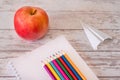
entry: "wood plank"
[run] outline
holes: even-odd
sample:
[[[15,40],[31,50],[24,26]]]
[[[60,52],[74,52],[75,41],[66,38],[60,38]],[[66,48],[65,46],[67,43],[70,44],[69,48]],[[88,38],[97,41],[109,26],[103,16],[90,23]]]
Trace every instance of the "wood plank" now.
[[[93,50],[83,30],[49,30],[46,36],[43,38],[35,42],[28,42],[18,37],[14,30],[0,30],[0,35],[1,33],[0,38],[0,49],[1,51],[18,50],[18,51],[21,50],[32,50],[44,44],[50,40],[55,38],[60,35],[65,35],[66,37],[77,51],[93,51]],[[109,52],[112,51],[116,51],[116,52],[120,51],[120,30],[101,30],[104,32],[112,36],[113,38],[113,40],[108,40],[103,43],[102,44],[98,46],[98,50],[96,51],[105,51]]]
[[[50,21],[50,25],[49,28],[52,29],[82,29],[82,27],[80,23],[81,20],[86,23],[90,25],[92,25],[96,28],[101,29],[120,29],[119,24],[120,26],[120,12],[87,12],[81,11],[83,12],[78,11],[74,12],[69,11],[65,12],[61,11],[63,12],[59,11],[58,12],[56,11],[49,11],[48,13]],[[2,11],[4,12],[0,12],[0,13],[2,16],[0,18],[0,27],[1,25],[0,29],[14,29],[13,21],[14,15],[15,13],[12,11]]]
[[[0,77],[0,80],[17,80],[14,78],[4,77]]]
[[[88,65],[94,72],[99,78],[118,78],[116,77],[120,78],[120,63],[119,59],[120,55],[120,52],[78,52],[79,54],[85,61]],[[17,53],[19,52],[14,52],[8,53],[10,52],[6,53],[7,52],[0,53],[3,55],[1,56],[0,57],[0,76],[3,77],[11,76],[12,77],[16,75],[10,74],[10,73],[7,69],[7,64],[9,60],[22,55],[25,53],[22,51],[21,52]],[[6,55],[6,57],[3,56]],[[8,56],[10,57],[7,57]]]
[[[120,78],[116,78],[110,77],[112,78],[99,78],[99,80],[120,80]],[[8,77],[0,77],[0,80],[16,80],[14,76],[14,78]]]
[[[83,59],[85,60],[88,65],[96,67],[109,67],[109,66],[113,67],[114,66],[119,67],[120,63],[119,59],[120,55],[120,52],[78,52]],[[7,52],[6,51],[4,52],[0,52],[1,53],[0,56],[1,61],[2,60],[6,59],[10,59],[18,57],[23,55],[27,53],[25,52],[31,52],[29,51],[24,52],[26,51],[18,51],[20,52],[16,51],[13,51],[9,52],[11,51]],[[89,62],[92,62],[90,65]],[[116,62],[117,61],[119,62]]]
[[[79,12],[73,12],[69,11],[71,12],[48,12],[48,14],[50,17],[50,29],[83,29],[80,23],[80,21],[82,21],[86,23],[95,27],[95,28],[102,29],[120,29],[119,24],[120,26],[120,15],[118,11],[118,13],[114,12],[83,12],[85,11],[81,12],[77,11]]]
[[[19,7],[27,5],[36,6],[44,8],[45,10],[60,11],[69,11],[67,10],[74,11],[120,11],[120,1],[118,0],[74,0],[76,1],[72,0],[67,1],[65,0],[54,0],[50,1],[46,0],[35,0],[37,1],[29,0],[30,1],[24,0],[19,1],[17,0],[12,1],[8,0],[0,0],[0,9],[1,11],[5,11],[5,10],[9,11],[13,10],[13,11],[18,9]]]
[[[99,78],[99,80],[120,80],[120,78],[112,78],[106,77],[108,78]],[[0,77],[0,80],[17,80],[15,78],[11,78],[7,77],[8,78]]]
[[[110,78],[107,77],[105,78],[98,78],[101,80],[120,80],[120,78],[118,77],[110,77],[112,78],[108,77]]]

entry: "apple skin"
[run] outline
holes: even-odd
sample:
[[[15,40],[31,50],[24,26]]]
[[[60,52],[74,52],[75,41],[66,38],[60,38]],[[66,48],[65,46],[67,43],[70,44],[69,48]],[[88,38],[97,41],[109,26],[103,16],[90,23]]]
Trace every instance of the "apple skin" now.
[[[46,34],[48,30],[49,20],[47,13],[42,9],[38,7],[26,6],[23,7],[17,10],[14,16],[14,24],[15,30],[19,36],[26,40],[33,41],[41,38]]]

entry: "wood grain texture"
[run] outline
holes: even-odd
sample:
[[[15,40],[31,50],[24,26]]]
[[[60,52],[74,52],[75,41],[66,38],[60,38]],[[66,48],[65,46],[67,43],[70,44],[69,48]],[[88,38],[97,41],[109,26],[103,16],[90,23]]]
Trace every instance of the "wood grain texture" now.
[[[85,61],[98,77],[101,80],[120,80],[120,0],[68,0],[51,0],[53,1],[47,0],[11,0],[0,0],[0,80],[16,80],[15,75],[10,73],[7,69],[7,65],[10,59],[12,59],[23,55],[27,52],[29,52],[44,44],[60,35],[65,35],[68,40],[77,51],[79,54]],[[46,10],[49,16],[50,22],[49,26],[49,30],[46,36],[43,38],[35,42],[28,42],[24,40],[17,36],[16,32],[14,31],[14,27],[13,22],[15,11],[19,8],[27,5],[40,7]],[[90,45],[86,36],[80,23],[81,20],[86,23],[93,26],[98,29],[108,34],[114,38],[111,40],[106,41],[100,45],[99,44],[98,50],[94,51]]]
[[[50,21],[49,28],[52,29],[82,29],[82,27],[80,23],[80,21],[82,21],[88,24],[93,26],[98,29],[120,29],[120,12],[96,12],[76,11],[72,12],[74,11],[49,11],[48,13],[47,11]],[[14,22],[13,24],[14,16],[15,12],[11,11],[4,11],[0,12],[0,14],[3,16],[0,16],[0,27],[1,25],[0,29],[14,29]]]
[[[120,69],[120,60],[119,62],[120,53],[118,52],[78,52],[80,55],[90,67],[98,77],[105,78],[109,78],[114,77],[112,78],[118,77],[119,79]],[[0,72],[0,77],[6,77],[8,76],[13,77],[16,75],[10,74],[9,75],[9,71],[7,69],[7,65],[9,60],[15,58],[19,56],[21,56],[25,54],[25,52],[16,52],[18,51],[14,52],[4,52],[0,54],[4,56],[1,56],[0,59],[0,65],[1,63],[0,67],[1,71]],[[6,53],[6,58],[4,55]],[[114,72],[116,73],[113,73]]]
[[[19,37],[17,35],[14,30],[0,30],[0,34],[3,34],[1,35],[0,36],[0,48],[1,52],[3,49],[3,51],[12,50],[32,50],[44,44],[50,40],[55,38],[60,35],[65,35],[66,37],[77,51],[93,51],[93,50],[83,30],[49,30],[49,31],[46,36],[42,39],[35,42],[27,42],[24,40],[23,40]],[[112,36],[113,38],[112,40],[108,40],[106,41],[102,44],[97,47],[99,48],[98,51],[118,51],[116,52],[120,51],[120,30],[100,30]]]
[[[25,6],[28,5],[41,7],[45,9],[45,10],[56,11],[120,11],[120,1],[118,0],[73,0],[75,1],[71,0],[67,1],[68,0],[54,0],[50,1],[46,0],[39,0],[33,1],[35,0],[19,0],[21,1],[16,0],[12,1],[8,0],[0,0],[0,10],[3,11],[14,11],[21,7],[21,6]]]
[[[120,80],[117,78],[99,78],[102,80]],[[17,80],[14,78],[0,78],[0,80]]]

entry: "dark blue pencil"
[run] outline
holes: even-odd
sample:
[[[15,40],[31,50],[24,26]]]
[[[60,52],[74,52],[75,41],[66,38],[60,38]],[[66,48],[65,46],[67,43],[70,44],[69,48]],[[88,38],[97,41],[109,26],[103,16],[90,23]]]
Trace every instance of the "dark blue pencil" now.
[[[75,69],[73,67],[65,57],[63,54],[61,57],[68,66],[78,79],[78,80],[82,80],[82,79]]]

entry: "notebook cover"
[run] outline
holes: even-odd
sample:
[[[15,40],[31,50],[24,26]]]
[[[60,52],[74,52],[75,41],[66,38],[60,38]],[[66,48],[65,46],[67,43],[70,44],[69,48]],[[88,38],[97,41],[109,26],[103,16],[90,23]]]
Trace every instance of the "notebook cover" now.
[[[42,65],[41,60],[43,60],[57,52],[63,50],[67,52],[69,56],[75,64],[77,66],[87,79],[88,80],[98,80],[98,79],[91,69],[90,69],[84,61],[78,54],[75,50],[66,39],[64,36],[60,36],[58,37],[54,40],[51,41],[40,47],[36,49],[31,52],[28,53],[23,56],[17,58],[10,61],[9,65],[12,70],[11,71],[15,73],[16,77],[16,80],[51,80],[50,76],[47,73],[44,69]]]

